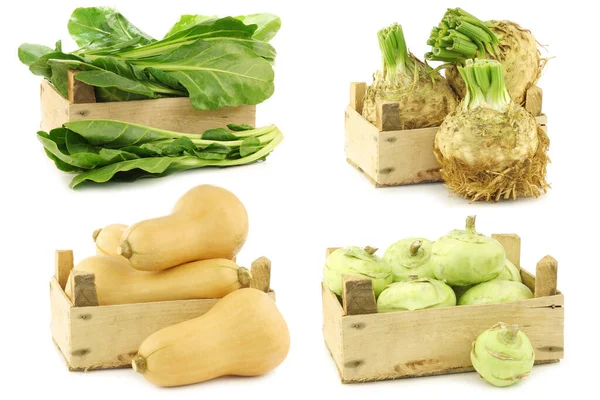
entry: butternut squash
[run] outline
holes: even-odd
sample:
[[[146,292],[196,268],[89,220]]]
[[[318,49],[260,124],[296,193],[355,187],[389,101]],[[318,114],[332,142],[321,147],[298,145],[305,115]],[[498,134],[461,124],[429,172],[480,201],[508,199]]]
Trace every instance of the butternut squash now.
[[[202,185],[194,188],[183,195],[176,204],[171,214],[167,216],[143,221],[131,226],[123,233],[118,250],[118,254],[128,259],[134,268],[147,271],[163,270],[187,262],[205,259],[220,258],[233,259],[245,242],[248,232],[248,217],[244,206],[234,194],[222,188],[209,185]]]
[[[142,374],[149,381],[158,386],[178,386],[201,382],[225,375],[254,376],[265,374],[279,365],[286,357],[289,349],[290,341],[288,328],[274,301],[264,292],[250,288],[231,293],[218,302],[212,309],[202,316],[160,330],[151,335],[140,345],[138,353],[132,360],[133,369]]]
[[[123,224],[112,224],[99,229],[97,229],[93,232],[92,236],[96,246],[96,255],[105,255],[118,256],[117,250],[120,242],[121,236],[128,226]]]
[[[220,298],[236,290],[249,285],[250,276],[248,271],[244,268],[240,268],[235,262],[225,259],[213,259],[187,263],[164,271],[150,272],[139,271],[129,267],[129,262],[125,258],[104,255],[88,257],[76,265],[74,269],[94,274],[98,301],[100,305],[108,305],[177,300],[212,298]],[[66,294],[72,299],[72,292]]]

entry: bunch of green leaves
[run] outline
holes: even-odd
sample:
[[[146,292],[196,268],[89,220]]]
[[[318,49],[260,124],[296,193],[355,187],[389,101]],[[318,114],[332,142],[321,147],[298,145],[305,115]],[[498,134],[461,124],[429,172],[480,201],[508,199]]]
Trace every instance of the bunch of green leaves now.
[[[438,26],[433,28],[427,43],[432,47],[431,52],[426,53],[426,59],[434,61],[442,61],[450,63],[457,63],[463,65],[466,59],[494,57],[498,54],[499,37],[490,29],[496,26],[492,23],[483,21],[459,8],[453,9],[448,9]]]
[[[207,130],[202,135],[174,132],[112,120],[83,120],[66,123],[63,127],[54,129],[48,133],[42,131],[38,132],[38,138],[43,145],[46,153],[54,162],[57,168],[63,171],[78,173],[72,181],[69,187],[74,188],[86,181],[101,183],[109,181],[130,181],[146,177],[159,177],[183,170],[210,166],[223,167],[242,165],[264,160],[282,140],[283,136],[277,127],[273,125],[260,128],[254,128],[244,125],[228,125],[228,129],[220,128]]]
[[[53,48],[41,45],[25,44],[19,47],[19,58],[32,72],[49,80],[64,97],[68,96],[67,73],[70,68],[80,70],[75,79],[95,87],[97,101],[120,101],[177,96],[182,97],[189,96],[193,106],[200,111],[249,104],[258,104],[271,96],[274,90],[274,75],[272,64],[276,55],[275,49],[267,42],[279,31],[281,21],[277,16],[270,14],[256,14],[244,16],[220,18],[196,15],[183,15],[162,40],[154,39],[129,22],[123,15],[113,9],[105,7],[78,8],[74,11],[68,24],[69,33],[80,48],[70,53],[64,53],[60,42]]]

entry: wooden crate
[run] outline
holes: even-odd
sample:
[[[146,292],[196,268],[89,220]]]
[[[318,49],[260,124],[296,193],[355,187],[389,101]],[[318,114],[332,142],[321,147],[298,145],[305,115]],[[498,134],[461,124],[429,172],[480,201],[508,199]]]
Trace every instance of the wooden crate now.
[[[564,296],[556,289],[557,275],[557,261],[548,255],[537,264],[536,277],[521,268],[522,281],[534,292],[535,298],[517,302],[485,305],[473,305],[377,314],[371,281],[344,277],[344,295],[342,300],[323,284],[322,289],[324,323],[323,328],[325,342],[336,364],[343,383],[373,381],[474,371],[470,359],[471,344],[479,334],[501,321],[510,324],[517,324],[528,335],[535,350],[536,364],[557,363],[564,355]],[[492,235],[505,247],[508,259],[520,268],[520,238],[513,234]]]
[[[70,370],[75,371],[125,367],[129,367],[132,359],[143,340],[156,331],[171,325],[203,315],[217,303],[219,299],[186,300],[103,306],[98,305],[92,274],[69,274],[73,268],[73,254],[71,250],[56,251],[56,272],[50,282],[51,326],[53,340],[63,355]],[[264,256],[252,262],[250,286],[266,292],[275,300],[275,293],[270,290],[270,261]],[[65,293],[66,284],[74,285],[74,301],[70,300]]]
[[[41,130],[46,131],[59,127],[70,121],[89,119],[112,119],[174,131],[200,134],[209,129],[224,127],[228,124],[247,124],[255,127],[256,119],[256,106],[250,105],[244,105],[237,107],[227,107],[217,110],[200,111],[193,108],[188,97],[179,97],[129,101],[96,103],[93,87],[87,85],[73,79],[77,71],[69,71],[69,83],[68,100],[61,96],[49,81],[43,80],[41,84]]]
[[[377,103],[376,121],[375,125],[366,120],[362,115],[365,94],[367,87],[366,82],[351,83],[350,98],[350,105],[346,108],[345,117],[345,153],[348,162],[366,175],[376,187],[381,187],[428,182],[441,182],[440,166],[433,153],[434,140],[438,127],[407,130],[403,130],[398,119],[398,103],[385,101]],[[546,130],[547,117],[541,113],[542,101],[542,90],[537,87],[532,87],[527,94],[526,109],[536,116],[538,123]]]

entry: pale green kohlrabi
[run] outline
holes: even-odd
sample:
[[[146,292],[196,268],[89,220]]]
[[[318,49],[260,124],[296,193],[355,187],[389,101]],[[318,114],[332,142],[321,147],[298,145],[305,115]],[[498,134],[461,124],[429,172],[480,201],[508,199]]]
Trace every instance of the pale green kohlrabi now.
[[[480,376],[492,385],[500,387],[509,386],[518,382],[529,374],[534,364],[535,358],[535,353],[530,341],[525,333],[519,330],[518,326],[500,323],[480,334],[472,345],[471,358],[473,366]]]
[[[435,278],[431,256],[432,242],[427,239],[421,238],[408,238],[396,242],[389,247],[384,254],[383,260],[391,266],[394,277],[394,281],[398,282],[408,280],[410,276],[417,276],[422,279],[427,277]]]
[[[490,304],[519,301],[533,298],[533,294],[529,288],[522,283],[513,281],[495,279],[491,281],[482,283],[467,290],[458,300],[458,305],[473,305]]]
[[[338,249],[331,253],[327,258],[323,273],[324,275],[324,282],[332,291],[338,295],[342,296],[342,275],[348,275],[362,277],[372,279],[374,292],[376,297],[390,284],[393,282],[393,276],[391,271],[391,267],[380,258],[374,254],[377,249],[367,247],[363,249],[357,246],[351,246]]]
[[[523,282],[520,273],[520,269],[513,264],[510,260],[506,259],[504,268],[501,272],[496,279],[499,280],[505,280],[519,282]]]
[[[464,286],[476,284],[494,279],[501,273],[505,263],[506,255],[504,248],[497,240],[490,238],[476,232],[475,227],[475,216],[468,216],[466,223],[466,229],[452,231],[435,242],[432,247],[432,261],[434,265],[435,278],[443,281],[452,286]]]
[[[387,312],[413,310],[443,307],[456,305],[456,298],[452,289],[447,285],[444,282],[430,278],[415,278],[406,281],[394,283],[382,292],[377,301],[377,306],[378,312]]]

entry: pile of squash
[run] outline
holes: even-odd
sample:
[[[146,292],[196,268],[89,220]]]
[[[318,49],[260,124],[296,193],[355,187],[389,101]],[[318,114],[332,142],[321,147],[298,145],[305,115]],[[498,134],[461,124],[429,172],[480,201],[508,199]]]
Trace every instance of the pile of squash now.
[[[97,254],[78,263],[73,270],[94,274],[98,303],[102,305],[110,305],[178,300],[222,298],[212,309],[202,316],[159,330],[148,337],[141,345],[132,362],[133,369],[158,386],[177,386],[200,382],[226,375],[254,376],[263,374],[275,368],[286,358],[289,348],[289,333],[286,323],[271,297],[259,290],[248,287],[251,278],[249,270],[237,265],[234,260],[246,240],[248,232],[248,217],[245,207],[234,194],[222,188],[209,185],[200,185],[190,190],[179,199],[170,215],[139,222],[133,225],[112,224],[94,232]],[[73,286],[65,289],[68,297],[73,298]]]

